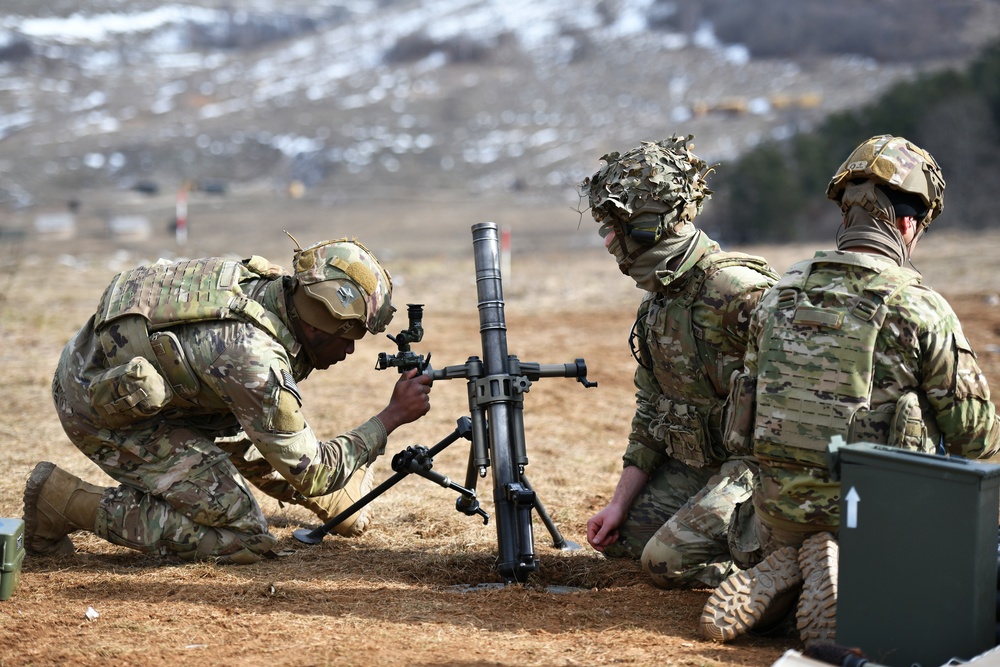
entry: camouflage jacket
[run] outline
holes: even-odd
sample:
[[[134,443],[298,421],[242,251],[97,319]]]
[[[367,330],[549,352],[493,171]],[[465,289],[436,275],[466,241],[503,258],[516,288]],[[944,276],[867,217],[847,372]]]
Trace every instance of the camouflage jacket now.
[[[872,442],[934,452],[941,441],[948,453],[973,458],[988,458],[1000,450],[1000,426],[986,380],[955,314],[943,297],[920,283],[919,274],[878,255],[822,250],[811,260],[794,265],[764,298],[750,323],[750,340],[745,359],[745,375],[756,379],[756,401],[752,445],[760,469],[753,501],[762,520],[789,528],[806,523],[834,528],[838,525],[839,485],[830,479],[825,449],[831,435],[840,435],[848,442]],[[841,339],[853,311],[877,322],[870,335],[859,340]],[[786,284],[804,287],[796,305],[794,292],[789,295]],[[768,372],[778,381],[763,381]]]
[[[388,435],[376,417],[329,441],[319,441],[301,411],[304,399],[297,384],[313,371],[298,341],[294,338],[286,304],[286,287],[291,278],[280,273],[280,267],[248,271],[247,262],[224,261],[224,270],[236,275],[227,291],[218,297],[218,276],[204,280],[208,268],[195,262],[180,265],[202,280],[200,299],[192,298],[193,289],[187,283],[183,289],[165,289],[162,277],[153,279],[139,273],[152,273],[146,266],[121,275],[107,289],[97,312],[66,346],[56,377],[74,411],[98,427],[128,431],[128,420],[113,423],[92,405],[92,384],[112,369],[135,357],[146,357],[168,382],[167,403],[147,419],[163,421],[167,426],[192,428],[213,439],[244,433],[273,467],[304,496],[322,495],[340,487],[357,467],[383,453]],[[111,303],[124,284],[144,297],[128,300],[116,311],[127,315],[110,319]],[[195,314],[181,312],[188,304],[197,302],[227,306]],[[160,295],[149,287],[160,286]]]
[[[721,251],[718,244],[703,234],[693,253],[675,270],[662,273],[663,290],[646,293],[638,310],[633,342],[639,362],[635,375],[636,409],[624,458],[625,466],[634,465],[650,474],[671,456],[696,467],[717,466],[726,458],[721,438],[722,415],[732,373],[741,369],[750,314],[777,276],[760,257]]]

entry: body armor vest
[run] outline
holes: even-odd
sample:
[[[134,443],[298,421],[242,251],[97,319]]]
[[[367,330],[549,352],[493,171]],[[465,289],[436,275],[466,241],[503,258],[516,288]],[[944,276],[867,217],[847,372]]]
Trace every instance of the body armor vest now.
[[[103,294],[95,318],[95,328],[100,329],[106,324],[130,315],[141,315],[153,331],[177,324],[208,320],[242,319],[252,322],[280,339],[288,331],[278,318],[244,294],[241,284],[268,274],[269,262],[256,256],[245,262],[241,262],[219,258],[211,258],[143,266],[118,274]]]
[[[765,275],[771,274],[768,266],[760,259],[738,253],[717,252],[705,256],[690,270],[690,278],[677,294],[658,293],[647,297],[639,312],[640,317],[645,317],[646,335],[644,343],[650,358],[652,370],[662,393],[654,399],[658,415],[649,426],[649,433],[656,439],[664,442],[666,454],[694,467],[714,466],[725,458],[721,435],[724,402],[728,393],[728,375],[722,367],[722,353],[705,340],[705,333],[693,322],[691,306],[702,294],[704,284],[723,268],[746,267]]]
[[[831,292],[820,291],[812,301],[804,288],[816,260],[808,260],[797,265],[772,288],[777,295],[775,307],[765,322],[760,343],[756,398],[755,441],[814,451],[824,451],[834,435],[851,442],[852,427],[860,424],[868,439],[878,439],[884,445],[887,441],[897,405],[871,406],[871,400],[876,339],[889,310],[888,306],[902,289],[920,281],[919,274],[902,267],[885,270],[875,276],[858,295],[838,291],[839,300],[828,298]],[[858,265],[846,256],[835,263]]]
[[[94,320],[94,328],[107,358],[107,367],[125,364],[135,357],[142,357],[154,363],[173,391],[173,405],[182,405],[200,391],[200,383],[184,357],[179,340],[168,328],[175,325],[200,321],[237,319],[249,322],[269,333],[288,349],[294,349],[297,344],[292,334],[280,319],[246,294],[242,286],[263,277],[275,278],[276,268],[262,257],[255,256],[243,262],[218,258],[210,258],[143,266],[118,274],[102,295]]]

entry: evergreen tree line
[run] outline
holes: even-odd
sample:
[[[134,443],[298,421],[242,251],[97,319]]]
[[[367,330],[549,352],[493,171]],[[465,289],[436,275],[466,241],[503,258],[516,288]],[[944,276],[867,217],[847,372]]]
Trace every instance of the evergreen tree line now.
[[[722,165],[718,176],[709,182],[716,193],[704,211],[703,226],[717,238],[726,243],[774,243],[830,239],[841,219],[839,209],[825,197],[826,188],[837,167],[863,140],[882,133],[903,136],[929,151],[939,163],[947,183],[943,215],[932,224],[932,229],[982,229],[999,225],[995,203],[1000,182],[1000,41],[987,49],[963,71],[950,70],[922,75],[910,82],[897,84],[869,106],[832,115],[812,132],[799,134],[787,140],[765,142],[733,162]]]

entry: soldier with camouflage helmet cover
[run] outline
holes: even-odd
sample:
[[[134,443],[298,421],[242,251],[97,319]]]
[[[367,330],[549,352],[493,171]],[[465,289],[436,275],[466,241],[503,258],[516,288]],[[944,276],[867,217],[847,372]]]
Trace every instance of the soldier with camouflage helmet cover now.
[[[807,644],[835,639],[840,487],[830,476],[826,448],[836,436],[847,442],[870,442],[930,453],[947,453],[972,458],[991,458],[1000,450],[1000,426],[985,378],[954,311],[938,293],[921,283],[921,276],[910,263],[911,252],[927,227],[943,210],[945,182],[938,164],[928,152],[901,137],[880,134],[860,144],[836,171],[826,192],[844,214],[835,250],[818,251],[813,258],[793,265],[762,301],[752,317],[744,370],[734,381],[726,443],[732,452],[752,454],[760,466],[751,498],[734,515],[730,529],[731,555],[746,570],[733,574],[712,594],[701,617],[703,635],[724,642],[792,613],[801,639]]]
[[[383,331],[393,315],[391,276],[358,241],[342,239],[296,249],[292,275],[257,255],[243,262],[217,257],[140,266],[117,275],[104,292],[96,312],[64,348],[53,381],[53,399],[62,424],[73,444],[119,484],[108,488],[90,484],[47,462],[38,463],[28,478],[24,495],[26,549],[33,554],[65,554],[73,551],[70,532],[91,531],[109,542],[144,552],[190,560],[211,559],[227,563],[254,563],[270,552],[276,540],[247,482],[280,501],[306,506],[326,522],[348,508],[371,486],[371,465],[384,451],[389,433],[429,411],[430,377],[412,371],[400,377],[384,410],[331,440],[320,440],[304,417],[305,400],[298,384],[315,369],[325,369],[353,354],[358,338]],[[365,508],[335,527],[343,535],[359,535],[369,521]]]
[[[724,406],[731,374],[741,368],[750,314],[777,276],[761,258],[727,251],[692,224],[711,194],[705,179],[713,170],[689,148],[692,137],[674,136],[659,142],[646,142],[622,155],[616,152],[603,156],[604,166],[580,185],[606,245],[621,269],[644,292],[630,340],[638,364],[635,375],[636,409],[624,458],[624,468],[610,503],[588,521],[588,542],[607,556],[640,559],[655,585],[670,588],[716,586],[732,568],[724,535],[730,512],[750,491],[750,470],[737,461],[728,462],[721,438]]]

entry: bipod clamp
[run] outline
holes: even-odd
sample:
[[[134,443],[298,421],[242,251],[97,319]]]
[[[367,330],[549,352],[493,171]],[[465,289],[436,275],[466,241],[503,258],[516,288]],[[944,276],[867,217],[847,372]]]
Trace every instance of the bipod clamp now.
[[[395,461],[401,457],[406,463],[404,469],[397,470],[394,475],[390,477],[339,514],[321,526],[311,530],[304,528],[293,531],[293,537],[304,544],[318,544],[335,527],[413,472],[439,483],[442,482],[427,475],[432,474],[447,481],[443,486],[456,489],[475,498],[474,492],[452,483],[445,477],[436,473],[431,473],[429,464],[426,471],[421,472],[420,468],[428,461],[431,465],[434,456],[461,438],[472,441],[472,429],[470,417],[464,416],[458,419],[456,429],[430,449],[410,447],[393,457],[393,469],[396,470]],[[414,449],[423,450],[423,454],[417,452],[410,456],[405,453]],[[406,469],[411,465],[419,469],[412,470]]]
[[[396,471],[416,474],[438,484],[443,487],[458,491],[461,495],[456,503],[456,509],[470,516],[474,514],[484,517],[484,525],[488,523],[489,517],[488,513],[481,509],[475,492],[454,482],[449,478],[432,470],[433,462],[433,457],[430,451],[425,447],[417,445],[408,447],[394,456],[392,460],[392,469]]]

